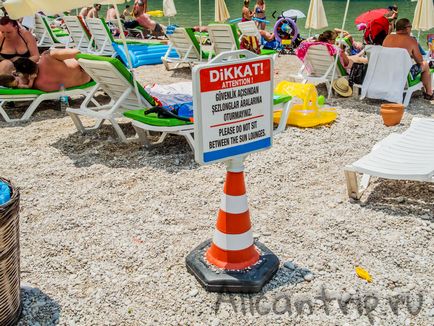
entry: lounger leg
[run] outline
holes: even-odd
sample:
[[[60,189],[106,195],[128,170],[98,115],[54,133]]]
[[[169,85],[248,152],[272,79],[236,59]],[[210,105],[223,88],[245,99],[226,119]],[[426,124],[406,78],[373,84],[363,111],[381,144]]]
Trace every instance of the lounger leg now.
[[[23,121],[27,121],[32,115],[36,109],[39,105],[44,99],[40,96],[32,102],[30,106],[29,106],[20,120]]]
[[[407,107],[409,104],[413,91],[408,91],[408,90],[403,94],[405,94],[404,96],[403,103],[404,107]]]
[[[117,134],[122,142],[127,143],[128,141],[126,136],[115,119],[109,119],[109,120],[113,126]]]
[[[104,120],[105,119],[96,119],[96,120],[95,124],[91,127],[84,127],[80,118],[78,117],[80,116],[69,111],[67,111],[68,114],[71,118],[76,128],[81,134],[85,134],[87,130],[88,131],[91,130],[95,130],[99,128],[103,124]]]
[[[284,131],[287,123],[289,114],[292,107],[292,101],[288,101],[290,102],[285,103],[285,105],[283,109],[282,108],[281,117],[278,126],[273,132],[273,135],[276,135]]]
[[[354,199],[359,200],[368,186],[370,181],[371,176],[364,173],[359,183],[358,177],[356,172],[349,170],[345,170],[346,181],[347,183],[348,196]]]
[[[162,143],[168,134],[167,132],[162,132],[162,133],[158,140],[157,141],[152,143],[153,145]]]
[[[15,120],[16,119],[11,119],[6,112],[3,107],[3,105],[8,101],[1,101],[0,104],[0,114],[6,122],[11,122]]]
[[[149,133],[141,128],[137,127],[133,124],[133,126],[138,136],[139,143],[142,144],[143,144],[143,146],[147,148],[150,147],[151,144],[148,138],[148,135]]]
[[[194,132],[188,132],[190,133],[185,133],[184,135],[187,140],[190,147],[193,152],[195,151],[194,146],[194,137],[193,139]]]

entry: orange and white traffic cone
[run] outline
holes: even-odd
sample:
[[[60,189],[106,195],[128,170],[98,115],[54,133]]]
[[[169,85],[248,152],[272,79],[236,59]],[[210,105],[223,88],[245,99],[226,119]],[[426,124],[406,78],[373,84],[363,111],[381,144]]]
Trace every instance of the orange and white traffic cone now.
[[[254,245],[253,236],[252,232],[243,172],[232,172],[228,171],[221,202],[221,206],[218,215],[213,241],[206,254],[207,260],[212,264],[220,268],[228,270],[238,270],[246,268],[258,262],[259,258],[259,254]]]
[[[243,159],[229,161],[227,175],[213,239],[206,241],[193,250],[186,258],[187,269],[191,272],[208,291],[221,292],[238,292],[251,293],[260,291],[264,284],[270,280],[277,270],[279,265],[279,259],[266,247],[258,241],[254,241],[251,227],[250,216],[244,180]]]

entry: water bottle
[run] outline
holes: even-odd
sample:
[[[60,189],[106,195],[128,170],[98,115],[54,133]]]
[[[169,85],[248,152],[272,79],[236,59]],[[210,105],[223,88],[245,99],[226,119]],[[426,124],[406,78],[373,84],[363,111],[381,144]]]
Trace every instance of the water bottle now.
[[[5,183],[1,181],[0,182],[0,205],[2,205],[8,202],[10,199],[11,192],[9,186]]]
[[[60,107],[61,111],[65,111],[68,106],[69,108],[69,101],[68,97],[65,92],[65,89],[64,84],[61,84],[60,87],[60,91],[61,95],[59,99],[60,103]]]

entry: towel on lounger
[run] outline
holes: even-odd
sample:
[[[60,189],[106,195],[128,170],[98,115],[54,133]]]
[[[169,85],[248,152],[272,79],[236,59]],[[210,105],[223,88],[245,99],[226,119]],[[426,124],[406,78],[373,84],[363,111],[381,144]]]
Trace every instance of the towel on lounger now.
[[[371,50],[371,55],[369,59],[367,72],[362,86],[361,99],[365,97],[376,99],[380,99],[396,103],[402,103],[404,90],[406,85],[408,73],[412,65],[412,60],[407,50],[399,48],[386,48],[379,46],[374,46]]]

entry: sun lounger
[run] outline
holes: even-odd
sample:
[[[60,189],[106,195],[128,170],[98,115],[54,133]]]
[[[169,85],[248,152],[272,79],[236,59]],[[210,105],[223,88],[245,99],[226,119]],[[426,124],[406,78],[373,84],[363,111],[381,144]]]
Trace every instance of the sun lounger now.
[[[50,26],[47,17],[41,15],[36,13],[35,18],[35,26],[33,32],[37,40],[38,40],[37,45],[39,47],[65,47],[70,41],[69,36],[65,36],[60,39],[55,36],[53,31]]]
[[[170,70],[170,65],[171,63],[175,64],[175,69],[179,67],[182,64],[187,64],[191,66],[200,62],[207,61],[214,55],[210,52],[202,50],[202,61],[200,55],[200,48],[198,40],[196,38],[194,30],[190,28],[175,27],[174,29],[167,33],[170,43],[169,49],[167,51],[162,60],[167,70]],[[170,55],[174,49],[177,53],[180,58],[171,57]]]
[[[86,23],[92,35],[91,42],[94,42],[96,50],[92,52],[90,48],[88,52],[98,55],[116,57],[114,56],[119,56],[126,65],[128,64],[127,55],[121,40],[115,40],[112,35],[104,19],[100,18],[91,18],[86,19]],[[133,68],[143,65],[150,64],[156,64],[161,63],[161,58],[167,50],[168,46],[158,41],[143,43],[145,42],[137,41],[127,40],[127,44]],[[177,55],[175,51],[171,53],[172,57]]]
[[[60,91],[54,92],[45,92],[34,89],[18,89],[0,88],[0,114],[6,122],[26,121],[30,118],[41,102],[48,100],[54,100],[59,99],[60,96],[74,96],[83,95],[85,96],[92,91],[95,86],[95,82],[90,82],[80,86],[67,89],[61,93]],[[14,119],[9,117],[4,107],[7,102],[19,102],[22,101],[32,101],[32,102],[21,118]]]
[[[413,63],[411,58],[406,50],[398,48],[386,48],[379,46],[375,46],[368,49],[369,57],[369,63],[365,78],[362,86],[361,99],[365,97],[376,99],[381,99],[402,104],[407,107],[414,91],[422,89],[421,74],[412,79],[409,71]]]
[[[345,174],[347,182],[348,195],[355,199],[359,199],[369,184],[371,176],[396,180],[409,180],[427,182],[434,182],[434,119],[430,119],[426,118],[422,119],[414,118],[409,128],[403,134],[392,134],[387,137],[375,145],[370,153],[345,168]],[[363,174],[360,183],[358,178],[357,173]]]
[[[136,27],[138,28],[128,28],[124,27],[123,29],[128,33],[128,37],[129,35],[134,36],[139,35],[141,39],[146,39],[145,35],[147,35],[147,30],[140,26]],[[119,26],[117,18],[113,20],[110,20],[105,23],[110,24],[112,24],[112,26],[119,30]],[[121,24],[122,23],[125,21],[121,20]]]
[[[148,115],[143,114],[147,110],[131,110],[125,112],[124,115],[132,120],[132,124],[138,134],[140,142],[148,146],[162,143],[169,134],[185,136],[191,149],[194,151],[194,124],[174,118],[158,118],[156,114],[152,113]],[[281,111],[281,119],[273,134],[276,135],[283,131],[284,131],[292,103],[292,98],[289,96],[285,96],[275,95],[273,99],[274,107],[273,106],[274,111]],[[149,139],[150,132],[157,132],[161,134],[156,142],[151,142]]]
[[[80,65],[97,83],[97,87],[88,95],[79,108],[67,108],[67,112],[72,119],[76,127],[80,132],[85,133],[87,130],[98,129],[105,120],[109,121],[113,126],[120,139],[125,142],[128,140],[119,125],[117,119],[121,117],[123,112],[127,110],[148,108],[155,105],[154,99],[137,83],[138,90],[140,95],[139,102],[136,95],[134,86],[132,82],[132,76],[130,72],[118,59],[86,54],[80,54],[76,56]],[[110,104],[91,106],[89,105],[92,100],[94,95],[100,87],[111,99]],[[94,126],[87,128],[82,125],[81,116],[89,117],[96,120]]]
[[[303,83],[309,83],[316,84],[325,83],[329,92],[331,87],[333,71],[333,67],[335,67],[335,56],[330,55],[329,51],[325,45],[314,45],[309,47],[302,66],[296,75],[291,75],[291,77],[295,78]],[[343,76],[348,76],[345,70],[342,66],[339,59],[335,71],[335,79],[339,78]]]
[[[230,24],[210,24],[208,27],[208,31],[212,46],[212,49],[215,53],[215,55],[219,55],[221,53],[240,49],[240,45],[238,33],[236,25]],[[272,55],[276,54],[276,50],[261,49],[261,55]]]
[[[89,49],[91,49],[91,52],[94,52],[93,46],[92,46],[90,41],[91,37],[89,31],[88,33],[87,27],[83,26],[84,22],[80,20],[78,16],[64,16],[63,19],[68,30],[75,47],[79,49],[83,53],[88,53]]]

